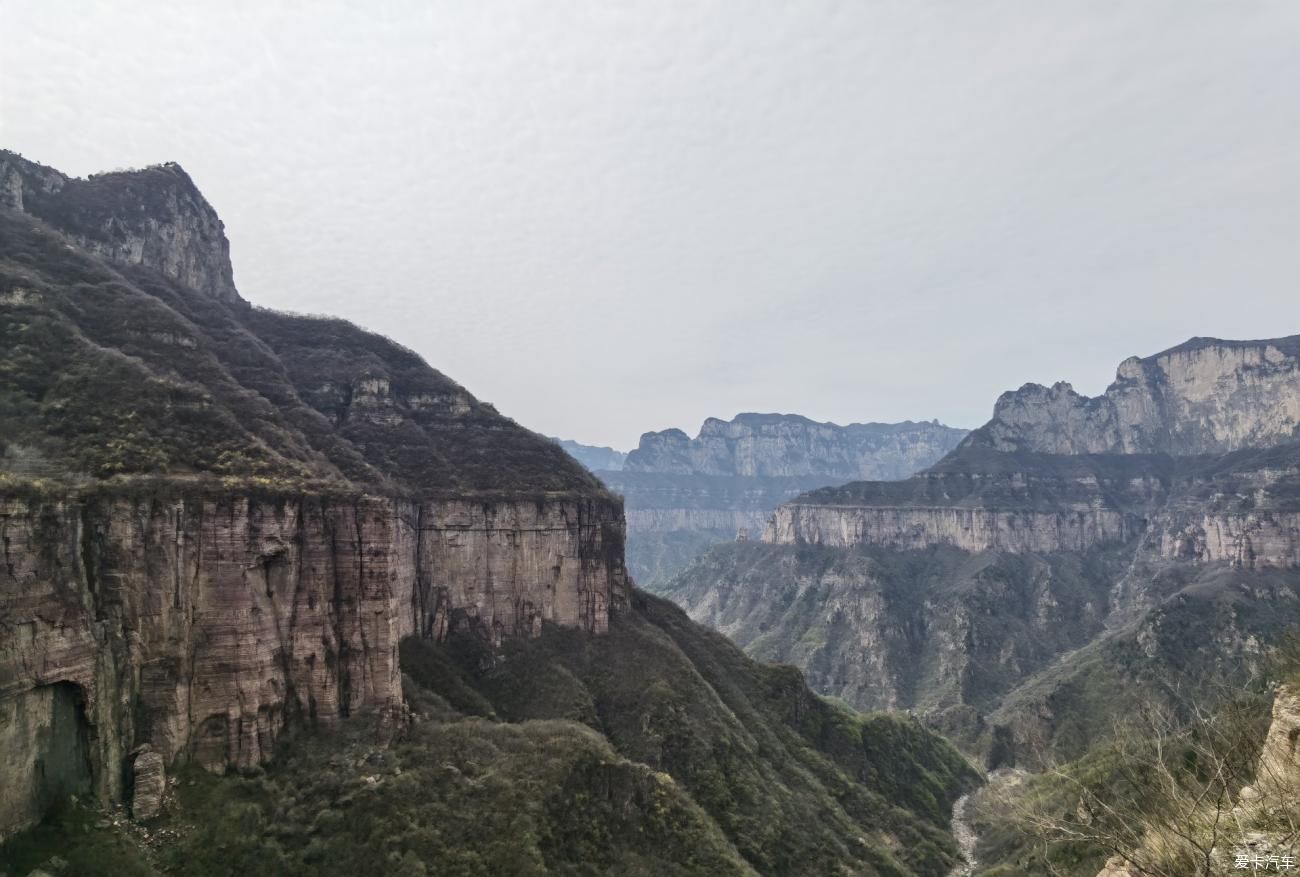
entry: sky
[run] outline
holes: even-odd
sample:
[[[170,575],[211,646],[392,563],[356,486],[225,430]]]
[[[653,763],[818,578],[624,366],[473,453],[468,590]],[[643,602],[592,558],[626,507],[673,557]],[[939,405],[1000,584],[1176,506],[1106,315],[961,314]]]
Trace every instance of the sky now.
[[[833,422],[929,420],[973,428],[986,420],[999,393],[1027,382],[1069,381],[1083,393],[1101,392],[1124,357],[1154,353],[1196,335],[1257,339],[1300,332],[1300,3],[1206,0],[935,0],[615,2],[123,2],[0,0],[0,145],[74,175],[174,160],[182,164],[225,220],[239,291],[255,305],[343,316],[405,344],[503,413],[540,432],[628,450],[642,432],[678,426],[693,435],[704,418],[750,411],[786,411]]]

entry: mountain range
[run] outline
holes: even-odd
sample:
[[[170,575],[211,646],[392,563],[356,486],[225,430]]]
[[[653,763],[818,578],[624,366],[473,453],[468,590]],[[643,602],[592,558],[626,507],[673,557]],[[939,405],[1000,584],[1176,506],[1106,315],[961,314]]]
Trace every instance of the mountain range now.
[[[905,477],[939,459],[965,436],[965,431],[930,422],[833,424],[816,422],[800,415],[743,413],[729,421],[707,418],[694,440],[678,429],[645,433],[619,469],[589,467],[611,489],[624,497],[628,526],[627,563],[634,580],[648,588],[660,587],[710,546],[760,535],[770,513],[781,503],[810,490],[863,478],[894,479]],[[585,463],[591,455],[579,453],[574,457]]]

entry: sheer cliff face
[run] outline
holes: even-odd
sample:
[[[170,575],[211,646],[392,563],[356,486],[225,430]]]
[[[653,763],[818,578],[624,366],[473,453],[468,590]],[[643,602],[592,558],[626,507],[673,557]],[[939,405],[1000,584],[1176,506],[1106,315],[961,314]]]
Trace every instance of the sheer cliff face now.
[[[1007,451],[1026,450],[1062,454],[1132,453],[1211,454],[1276,444],[1300,437],[1300,337],[1239,342],[1198,338],[1147,359],[1131,358],[1120,364],[1115,381],[1100,398],[1083,397],[1063,382],[1048,388],[1033,383],[1003,395],[997,403],[992,421],[972,435],[968,442]]]
[[[811,492],[778,508],[769,521],[762,539],[773,544],[812,544],[843,548],[869,544],[904,550],[946,545],[969,551],[1076,552],[1127,543],[1142,535],[1160,557],[1208,562],[1224,561],[1248,568],[1300,566],[1300,511],[1295,503],[1300,485],[1300,444],[1286,444],[1257,455],[1246,452],[1220,457],[1117,456],[1054,458],[1050,455],[999,455],[972,449],[960,451],[930,470],[904,482],[854,484]]]
[[[519,426],[405,349],[344,322],[254,310],[234,292],[222,223],[175,165],[79,180],[0,152],[0,360],[3,368],[0,469],[0,781],[6,791],[0,834],[33,820],[62,793],[94,789],[105,802],[122,798],[128,754],[147,743],[168,762],[188,758],[214,769],[258,763],[289,723],[327,723],[361,712],[392,720],[403,713],[396,643],[407,633],[438,639],[459,628],[489,639],[537,635],[546,623],[601,633],[625,596],[622,504],[551,442]]]
[[[757,538],[774,508],[806,491],[856,478],[902,478],[938,460],[961,440],[965,432],[934,423],[856,424],[845,427],[815,422],[796,415],[741,414],[730,422],[708,419],[694,440],[678,429],[644,434],[637,449],[629,453],[622,471],[599,471],[604,483],[625,497],[629,532],[628,567],[638,582],[652,590],[663,586],[708,546],[743,538]]]
[[[416,633],[441,640],[452,629],[478,630],[488,638],[538,635],[544,622],[602,632],[607,628],[622,527],[613,508],[592,502],[523,503],[417,502],[376,498],[267,498],[180,496],[139,499],[112,496],[66,500],[10,499],[0,504],[0,541],[5,547],[0,613],[12,632],[0,646],[0,699],[18,714],[54,716],[49,701],[55,686],[71,687],[75,722],[94,741],[84,765],[106,799],[120,797],[124,754],[146,740],[170,763],[181,756],[217,770],[263,762],[285,724],[295,719],[327,724],[363,710],[393,721],[403,710],[397,650],[400,637]],[[39,787],[39,777],[6,775],[6,788]],[[30,750],[23,740],[6,740],[8,753]],[[26,799],[33,811],[41,802],[38,794]]]

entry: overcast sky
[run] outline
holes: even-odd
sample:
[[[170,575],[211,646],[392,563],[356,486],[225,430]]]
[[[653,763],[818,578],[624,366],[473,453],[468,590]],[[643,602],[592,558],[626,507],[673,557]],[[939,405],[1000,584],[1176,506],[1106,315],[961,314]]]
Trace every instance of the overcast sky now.
[[[750,410],[794,412],[837,422],[936,418],[966,427],[985,421],[999,392],[1029,381],[1071,380],[1080,391],[1099,393],[1126,355],[1152,353],[1192,336],[1267,337],[1300,332],[1300,2],[864,0],[853,2],[727,2],[187,3],[0,0],[0,144],[74,175],[170,160],[181,162],[225,219],[240,292],[261,306],[341,315],[404,343],[503,412],[542,432],[628,449],[643,431],[678,426],[694,434],[702,419]]]

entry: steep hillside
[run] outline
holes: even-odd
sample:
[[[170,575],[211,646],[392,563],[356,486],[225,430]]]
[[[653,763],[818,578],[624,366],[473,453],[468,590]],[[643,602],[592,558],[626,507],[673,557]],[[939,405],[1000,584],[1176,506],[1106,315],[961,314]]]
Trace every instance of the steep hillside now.
[[[450,874],[944,874],[955,860],[947,809],[975,776],[949,745],[916,724],[834,708],[807,691],[797,670],[760,666],[668,605],[633,593],[624,571],[622,502],[550,440],[524,429],[400,346],[339,320],[281,314],[252,307],[235,292],[221,220],[176,165],[78,180],[0,152],[0,544],[0,840],[0,871],[94,874]]]
[[[130,788],[130,754],[146,743],[168,763],[181,758],[217,768],[263,761],[285,728],[300,720],[328,724],[363,710],[399,719],[402,707],[396,643],[403,635],[472,627],[490,639],[537,632],[545,621],[604,631],[611,606],[625,598],[622,505],[554,444],[507,419],[400,346],[341,321],[285,315],[249,307],[234,291],[222,224],[182,170],[174,165],[77,181],[4,152],[0,171],[10,208],[0,210],[0,524],[6,562],[0,570],[0,618],[12,633],[0,641],[0,700],[6,789],[0,831],[39,817],[59,787],[91,789],[104,801],[119,800]],[[48,777],[42,733],[58,717],[82,743],[66,760],[70,776]]]
[[[620,471],[597,471],[602,480],[625,499],[628,528],[628,569],[639,583],[655,591],[709,546],[759,536],[772,509],[808,490],[862,478],[901,479],[939,459],[959,442],[966,432],[934,423],[852,424],[845,426],[815,422],[797,415],[741,414],[729,422],[707,419],[694,440],[678,429],[645,434]]]

